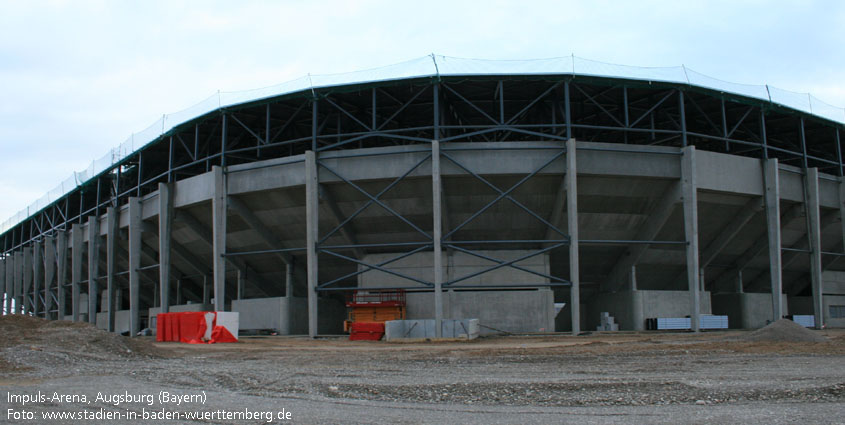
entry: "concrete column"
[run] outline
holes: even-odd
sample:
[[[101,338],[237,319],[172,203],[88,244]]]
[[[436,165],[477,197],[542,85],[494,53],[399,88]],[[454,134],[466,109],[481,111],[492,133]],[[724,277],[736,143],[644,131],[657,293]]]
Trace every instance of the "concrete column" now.
[[[5,295],[3,307],[6,314],[12,314],[12,301],[14,293],[13,286],[12,270],[13,266],[13,258],[8,254],[2,261],[3,265],[2,272],[2,277],[3,281],[2,288]]]
[[[225,180],[222,167],[214,166],[212,169],[214,189],[214,196],[212,200],[212,214],[213,222],[212,226],[213,236],[213,262],[214,284],[214,307],[215,311],[225,311],[226,262],[223,255],[226,249],[226,189]]]
[[[631,291],[635,291],[637,290],[637,286],[636,265],[632,265],[631,268],[630,281]]]
[[[142,242],[142,229],[141,206],[140,198],[132,196],[129,200],[129,208],[128,210],[129,218],[128,257],[129,279],[129,291],[130,307],[129,328],[130,337],[135,337],[140,330],[140,274]]]
[[[285,277],[285,296],[289,298],[293,296],[293,280],[294,266],[292,262],[286,264]]]
[[[36,242],[33,246],[32,256],[33,254],[32,265],[33,269],[32,298],[32,311],[33,315],[37,316],[42,312],[40,299],[43,275],[43,258],[42,254],[43,244],[40,242]]]
[[[2,294],[3,301],[2,308],[2,314],[9,314],[9,310],[10,301],[9,303],[10,296],[9,296],[6,284],[6,277],[5,268],[6,260],[2,259],[0,262],[0,294]]]
[[[82,236],[83,227],[79,224],[73,224],[71,232],[72,260],[71,270],[72,278],[72,295],[71,299],[72,305],[72,319],[75,323],[79,321],[80,287],[81,284],[83,255],[82,248],[83,243]]]
[[[210,304],[211,299],[210,295],[209,286],[209,276],[205,275],[203,277],[203,304]]]
[[[240,300],[244,298],[245,283],[243,270],[239,269],[237,272],[237,299]]]
[[[53,308],[53,299],[52,295],[53,289],[52,285],[55,275],[55,237],[45,237],[44,260],[43,259],[44,272],[44,315],[45,319],[51,319],[52,316],[51,311]]]
[[[99,259],[100,237],[100,232],[99,217],[95,216],[90,216],[88,222],[88,234],[89,238],[88,245],[88,319],[89,323],[96,324],[96,314],[98,310],[97,306],[100,298],[99,291],[98,279],[100,275]]]
[[[580,332],[580,272],[579,249],[577,193],[577,161],[576,142],[573,138],[566,141],[566,173],[564,178],[566,187],[567,205],[567,230],[570,238],[569,249],[570,279],[571,284],[570,293],[570,305],[572,328],[572,334],[577,336]]]
[[[182,297],[182,287],[181,289],[182,283],[182,279],[177,279],[176,282],[176,304],[180,306],[183,302]]]
[[[23,277],[22,288],[23,304],[22,302],[23,309],[22,313],[29,314],[32,310],[32,301],[31,296],[33,267],[32,262],[32,247],[25,247],[23,250]]]
[[[744,292],[743,283],[743,274],[742,270],[738,270],[737,272],[736,281],[736,292],[738,293],[742,293]]]
[[[699,332],[700,304],[699,274],[698,231],[697,196],[695,146],[689,146],[682,149],[681,170],[682,194],[683,202],[685,235],[687,243],[686,248],[686,263],[691,312],[691,325],[694,332]]]
[[[115,303],[115,291],[117,284],[116,280],[117,266],[117,255],[119,232],[119,210],[114,207],[108,207],[107,212],[107,302],[106,310],[107,312],[107,330],[114,333],[115,315],[117,309]]]
[[[768,250],[772,303],[772,321],[779,320],[783,315],[782,296],[782,263],[780,209],[779,182],[778,160],[775,158],[764,160],[763,169],[763,179],[765,187],[765,205],[767,225]],[[740,293],[742,288],[740,284]]]
[[[57,320],[63,320],[66,313],[66,299],[65,290],[67,274],[68,238],[67,232],[63,231],[58,233],[57,244],[57,297],[58,305]]]
[[[23,305],[23,254],[22,250],[14,253],[14,300],[15,304],[14,311],[18,314],[24,314]]]
[[[318,332],[318,301],[316,289],[318,285],[318,258],[316,249],[319,227],[319,184],[315,151],[306,151],[305,155],[306,197],[306,232],[307,260],[307,286],[308,324],[310,337],[316,337]]]
[[[435,338],[442,338],[443,303],[442,294],[443,272],[441,238],[442,240],[442,210],[441,187],[440,152],[439,140],[432,140],[432,185],[433,207],[433,264],[434,286],[435,328]]]
[[[159,251],[160,307],[162,313],[168,313],[170,304],[169,296],[170,292],[171,250],[171,239],[173,215],[173,210],[172,191],[170,185],[163,183],[159,183],[158,187],[159,195],[159,225],[158,229]]]
[[[823,292],[821,250],[820,221],[819,203],[818,172],[818,168],[807,168],[805,175],[805,196],[807,213],[808,237],[810,253],[810,267],[812,286],[813,308],[815,319],[815,327],[820,330],[823,326],[824,313],[823,315]]]

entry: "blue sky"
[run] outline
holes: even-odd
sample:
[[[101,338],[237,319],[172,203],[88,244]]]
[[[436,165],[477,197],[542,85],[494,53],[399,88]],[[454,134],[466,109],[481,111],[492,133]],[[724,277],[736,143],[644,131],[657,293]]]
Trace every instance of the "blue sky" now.
[[[165,114],[183,109],[220,90],[229,91],[269,86],[311,73],[345,72],[399,62],[434,52],[450,56],[495,59],[529,59],[575,55],[589,59],[635,66],[685,66],[710,76],[737,83],[766,84],[793,91],[808,92],[832,105],[845,106],[845,3],[833,1],[438,1],[414,2],[380,1],[180,1],[0,1],[0,222],[22,209],[62,181]]]

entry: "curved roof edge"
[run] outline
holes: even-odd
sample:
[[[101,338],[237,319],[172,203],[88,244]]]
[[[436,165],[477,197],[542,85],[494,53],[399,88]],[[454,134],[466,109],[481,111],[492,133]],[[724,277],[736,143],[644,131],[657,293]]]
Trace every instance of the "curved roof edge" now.
[[[184,110],[165,115],[145,129],[131,135],[121,144],[99,159],[94,161],[84,170],[75,173],[35,202],[0,224],[1,234],[144,147],[180,125],[217,110],[279,96],[328,87],[409,79],[469,76],[525,76],[562,75],[598,77],[680,84],[764,101],[845,125],[845,108],[830,105],[807,93],[798,93],[766,85],[752,85],[733,83],[710,77],[683,66],[667,67],[641,67],[613,64],[581,58],[574,55],[553,58],[526,60],[490,60],[462,58],[431,54],[427,56],[377,68],[337,74],[310,74],[287,82],[258,89],[230,92],[221,91]]]

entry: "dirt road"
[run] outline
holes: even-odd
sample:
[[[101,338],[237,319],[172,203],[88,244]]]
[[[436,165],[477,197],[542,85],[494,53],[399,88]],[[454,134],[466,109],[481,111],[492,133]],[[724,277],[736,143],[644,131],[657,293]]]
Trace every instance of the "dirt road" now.
[[[17,413],[32,412],[30,423],[266,423],[300,423],[768,423],[837,423],[845,410],[845,331],[816,331],[826,342],[793,342],[786,340],[749,341],[748,332],[607,334],[484,338],[468,342],[418,342],[412,343],[350,342],[342,338],[263,337],[243,338],[239,344],[195,345],[133,341],[76,324],[69,330],[59,325],[13,325],[0,320],[0,329],[7,337],[0,345],[0,422],[27,423]],[[93,419],[44,419],[44,414],[88,412]],[[181,415],[177,421],[151,420],[156,415]],[[78,397],[69,401],[50,399],[54,394]],[[48,400],[38,400],[39,390]]]

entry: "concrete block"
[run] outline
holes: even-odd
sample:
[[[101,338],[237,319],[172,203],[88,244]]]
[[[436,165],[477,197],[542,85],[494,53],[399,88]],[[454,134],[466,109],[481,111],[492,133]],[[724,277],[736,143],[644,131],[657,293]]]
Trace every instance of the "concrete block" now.
[[[427,338],[431,339],[435,338],[435,323],[434,319],[423,319],[421,320],[398,320],[385,322],[385,334],[384,338],[386,341],[408,339],[423,339]],[[442,338],[474,339],[478,337],[480,332],[480,328],[478,324],[478,319],[445,319],[442,323]]]
[[[121,334],[129,331],[129,310],[119,310],[115,312],[115,326],[114,328],[115,332]],[[96,328],[106,330],[108,329],[108,312],[101,312],[96,314]]]

